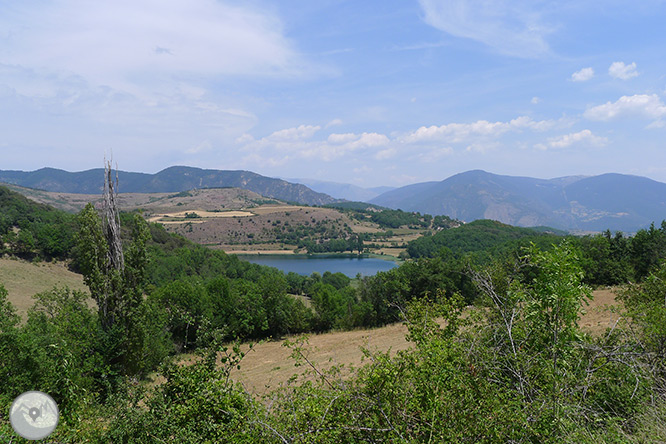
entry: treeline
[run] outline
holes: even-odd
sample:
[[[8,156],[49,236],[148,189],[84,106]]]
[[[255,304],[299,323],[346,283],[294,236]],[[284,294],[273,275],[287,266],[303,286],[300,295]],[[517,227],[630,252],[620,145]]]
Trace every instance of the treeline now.
[[[410,258],[422,258],[435,257],[443,249],[450,251],[456,258],[466,255],[474,256],[478,261],[487,261],[493,257],[512,251],[518,250],[533,243],[543,247],[561,241],[561,236],[555,233],[538,231],[528,228],[515,227],[491,220],[477,220],[452,229],[446,229],[433,234],[428,234],[410,242],[406,250]]]
[[[347,238],[326,240],[318,242],[310,239],[306,239],[298,241],[297,248],[304,249],[309,253],[322,253],[345,252],[355,252],[362,253],[364,249],[364,234],[354,234]]]
[[[74,245],[75,219],[73,215],[55,209],[46,205],[38,204],[17,193],[13,192],[6,187],[0,185],[0,255],[8,254],[27,259],[39,258],[44,259],[64,259],[70,257]]]
[[[394,210],[358,202],[346,202],[327,205],[325,207],[336,208],[345,212],[353,218],[362,221],[371,221],[383,228],[398,228],[405,226],[412,228],[429,228],[436,229],[456,226],[460,223],[444,215],[434,217],[428,214],[421,214],[418,212],[407,212],[400,210]]]
[[[511,226],[489,220],[478,220],[453,229],[444,230],[432,235],[425,235],[409,243],[406,250],[410,258],[432,258],[444,255],[450,256],[455,260],[465,260],[478,264],[487,264],[498,258],[515,256],[523,249],[533,244],[543,249],[548,249],[566,239],[581,252],[580,260],[585,276],[585,282],[591,285],[614,285],[643,280],[666,256],[666,220],[658,228],[653,224],[647,229],[641,229],[633,236],[629,237],[620,232],[612,233],[608,230],[601,234],[581,236],[571,236],[559,231],[539,230]]]

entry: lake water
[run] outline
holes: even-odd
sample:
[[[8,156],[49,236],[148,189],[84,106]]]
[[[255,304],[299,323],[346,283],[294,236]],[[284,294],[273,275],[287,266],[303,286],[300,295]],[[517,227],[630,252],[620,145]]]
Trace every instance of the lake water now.
[[[315,272],[322,274],[326,271],[333,273],[340,272],[353,279],[359,273],[363,276],[370,276],[375,274],[380,271],[387,271],[397,266],[396,262],[377,258],[355,257],[317,256],[295,255],[291,256],[283,255],[239,255],[239,258],[253,263],[275,267],[285,272],[294,272],[299,274],[308,276]]]

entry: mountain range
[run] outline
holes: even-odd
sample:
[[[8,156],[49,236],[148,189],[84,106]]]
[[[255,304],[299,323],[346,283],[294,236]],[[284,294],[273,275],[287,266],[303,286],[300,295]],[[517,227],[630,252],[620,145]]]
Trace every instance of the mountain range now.
[[[654,222],[658,225],[666,216],[666,184],[642,177],[612,173],[595,176],[571,176],[553,179],[541,179],[498,175],[479,170],[474,170],[452,176],[442,181],[417,183],[387,192],[369,201],[374,204],[405,211],[415,211],[435,215],[444,215],[464,221],[491,219],[515,226],[545,226],[576,231],[601,231],[606,229],[633,232]]]
[[[304,185],[291,183],[284,180],[266,177],[252,172],[204,169],[181,166],[173,166],[153,174],[118,171],[119,193],[158,193],[179,192],[199,188],[214,188],[235,187],[249,190],[270,198],[310,205],[324,205],[336,202],[334,198],[325,194],[316,192]],[[84,194],[98,194],[102,191],[104,180],[104,170],[100,168],[77,172],[72,172],[51,168],[43,168],[32,172],[0,170],[0,182],[48,191]]]
[[[600,231],[605,230],[633,232],[666,219],[666,184],[643,177],[611,173],[594,176],[570,176],[552,179],[544,179],[499,175],[479,170],[464,172],[440,181],[418,183],[394,189],[387,187],[370,189],[344,184],[307,179],[294,179],[286,180],[266,177],[249,171],[227,171],[174,166],[153,174],[118,171],[119,191],[123,193],[169,193],[201,188],[235,187],[249,190],[270,198],[310,205],[324,205],[341,202],[335,198],[367,202],[384,207],[444,216],[468,222],[479,219],[491,219],[515,226],[544,226],[573,231]],[[49,167],[30,172],[0,170],[0,181],[25,187],[67,193],[100,194],[103,184],[103,168],[73,173]]]

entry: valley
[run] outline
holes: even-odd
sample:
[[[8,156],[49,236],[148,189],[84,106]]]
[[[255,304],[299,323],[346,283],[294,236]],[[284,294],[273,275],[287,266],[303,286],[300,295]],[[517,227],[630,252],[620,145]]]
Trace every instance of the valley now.
[[[308,253],[308,249],[303,242],[324,243],[338,242],[329,252],[358,253],[359,237],[362,241],[361,252],[396,259],[405,251],[407,243],[420,237],[425,233],[442,228],[422,221],[421,225],[416,225],[417,218],[412,218],[411,222],[392,228],[383,223],[372,222],[372,215],[338,208],[297,205],[265,197],[248,190],[237,188],[214,188],[210,189],[197,189],[175,193],[119,193],[118,206],[123,211],[140,211],[147,221],[162,224],[168,232],[178,234],[197,243],[229,253],[248,254],[285,254]],[[78,212],[90,201],[99,209],[102,204],[101,195],[94,195],[41,191],[9,184],[9,188],[24,195],[32,200],[70,212]]]

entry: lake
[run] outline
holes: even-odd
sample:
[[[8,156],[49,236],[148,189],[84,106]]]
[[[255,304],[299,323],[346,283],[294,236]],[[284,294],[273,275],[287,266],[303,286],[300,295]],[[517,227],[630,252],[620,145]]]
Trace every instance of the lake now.
[[[265,265],[277,268],[287,273],[292,272],[308,276],[315,272],[322,274],[326,271],[333,273],[340,272],[353,279],[359,273],[363,276],[370,276],[375,274],[380,271],[387,271],[397,266],[397,262],[371,257],[310,256],[304,255],[238,255],[239,258],[256,264]]]

